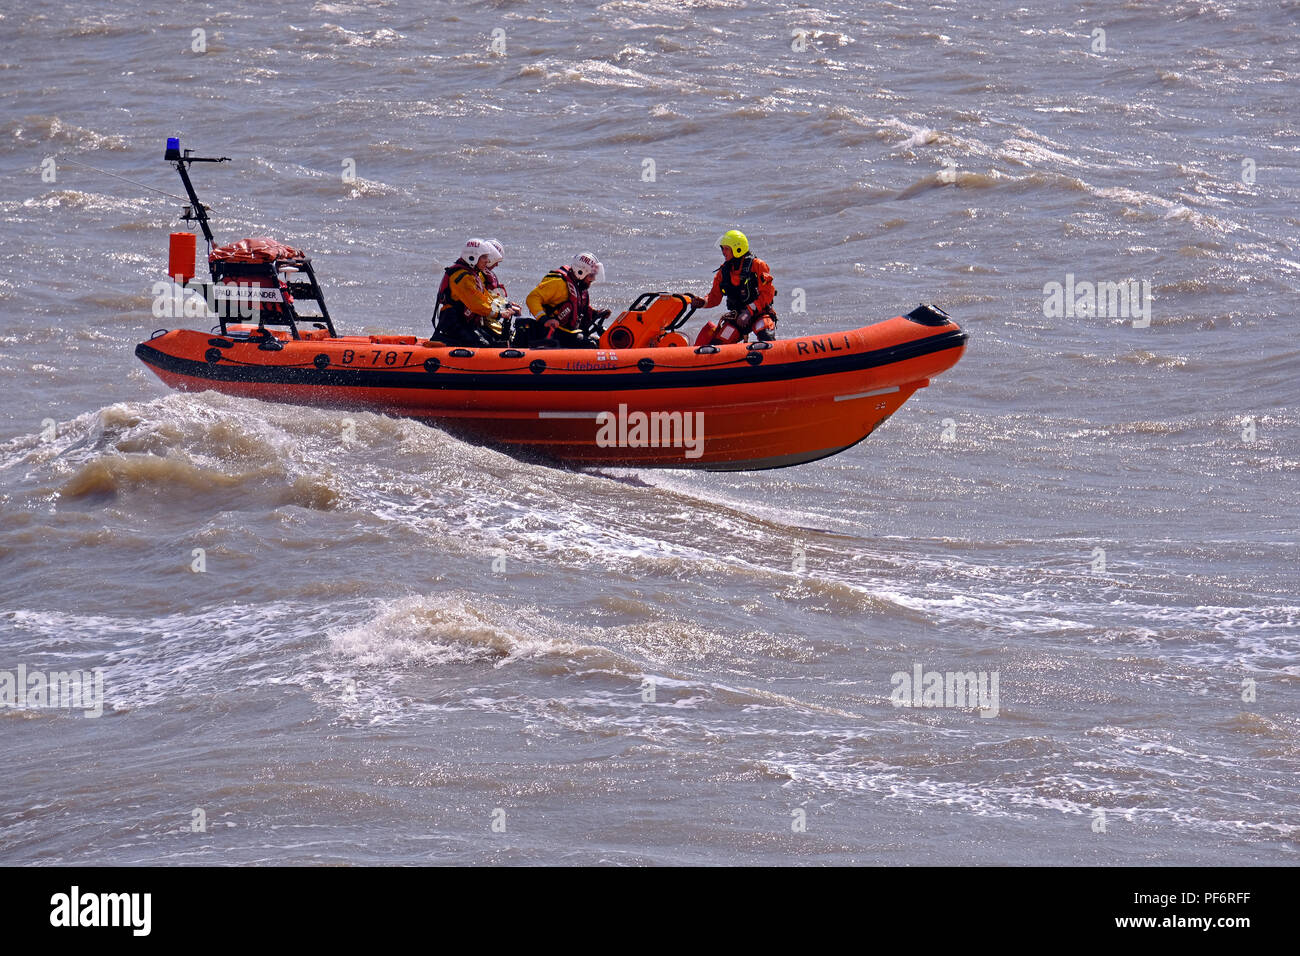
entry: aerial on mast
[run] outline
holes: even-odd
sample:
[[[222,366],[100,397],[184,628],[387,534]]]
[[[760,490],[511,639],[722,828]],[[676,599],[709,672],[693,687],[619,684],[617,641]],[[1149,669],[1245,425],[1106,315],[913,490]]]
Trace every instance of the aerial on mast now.
[[[176,167],[191,203],[182,214],[181,219],[186,222],[197,222],[203,234],[211,253],[214,238],[209,225],[208,207],[201,203],[198,198],[188,173],[188,166],[194,162],[230,162],[230,157],[209,158],[192,156],[191,149],[181,150],[179,138],[169,136],[164,156],[165,161],[172,162]]]

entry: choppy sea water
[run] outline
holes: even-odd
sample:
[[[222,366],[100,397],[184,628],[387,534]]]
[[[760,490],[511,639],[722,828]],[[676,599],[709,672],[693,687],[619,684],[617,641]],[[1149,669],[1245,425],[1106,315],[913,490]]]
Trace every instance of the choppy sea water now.
[[[0,863],[1295,863],[1300,661],[1297,362],[1300,30],[1297,3],[857,4],[832,10],[793,4],[317,4],[271,20],[258,4],[165,6],[38,3],[0,13],[0,373],[0,671],[103,669],[105,712],[1,707]],[[595,298],[617,310],[646,288],[706,289],[720,231],[740,225],[776,274],[783,333],[835,331],[937,302],[971,333],[967,357],[851,452],[797,469],[740,475],[553,469],[466,444],[414,422],[357,414],[347,442],[336,413],[167,391],[131,354],[160,322],[150,311],[180,202],[86,166],[175,194],[180,185],[160,154],[172,135],[231,164],[194,170],[220,239],[270,234],[312,253],[336,320],[348,331],[427,331],[438,272],[468,235],[499,236],[508,252],[500,272],[515,297],[580,248],[597,252],[609,273]],[[1044,287],[1073,280],[1148,283],[1151,323],[1113,315],[1048,316]],[[917,669],[997,676],[996,715],[955,707],[895,707],[890,693]]]

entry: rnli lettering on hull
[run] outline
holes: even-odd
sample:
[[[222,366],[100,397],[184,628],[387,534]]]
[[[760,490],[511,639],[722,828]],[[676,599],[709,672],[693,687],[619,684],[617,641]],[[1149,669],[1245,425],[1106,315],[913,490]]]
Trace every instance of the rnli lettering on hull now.
[[[801,355],[851,350],[851,344],[848,336],[844,335],[839,337],[844,344],[838,345],[834,337],[829,337],[807,341],[796,341],[797,354]]]

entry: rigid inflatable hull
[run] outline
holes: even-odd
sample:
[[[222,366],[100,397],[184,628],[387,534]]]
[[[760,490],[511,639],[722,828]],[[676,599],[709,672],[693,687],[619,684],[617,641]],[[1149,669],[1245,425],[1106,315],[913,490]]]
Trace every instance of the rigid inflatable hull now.
[[[189,330],[169,330],[136,347],[136,355],[172,388],[193,391],[210,389],[236,396],[342,410],[363,410],[425,420],[468,440],[518,449],[578,466],[619,466],[746,470],[789,466],[833,455],[861,441],[934,376],[952,367],[964,353],[966,334],[953,324],[928,326],[899,317],[851,331],[781,340],[760,351],[739,343],[701,354],[690,348],[657,348],[616,351],[475,349],[471,351],[421,346],[413,336],[352,336],[281,341],[279,350],[265,350],[256,343]]]

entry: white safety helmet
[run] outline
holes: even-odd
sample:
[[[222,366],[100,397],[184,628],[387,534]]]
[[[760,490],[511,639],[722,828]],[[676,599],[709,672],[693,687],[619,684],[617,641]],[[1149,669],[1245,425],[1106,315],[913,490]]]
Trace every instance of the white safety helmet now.
[[[501,242],[496,239],[488,239],[483,242],[493,251],[487,256],[485,263],[487,268],[493,269],[502,262],[504,255],[504,248]]]
[[[593,283],[604,279],[604,267],[592,253],[584,252],[574,257],[570,266],[570,270],[577,279]]]
[[[477,238],[467,239],[464,249],[460,258],[469,265],[476,268],[489,263],[495,251],[487,241]]]

